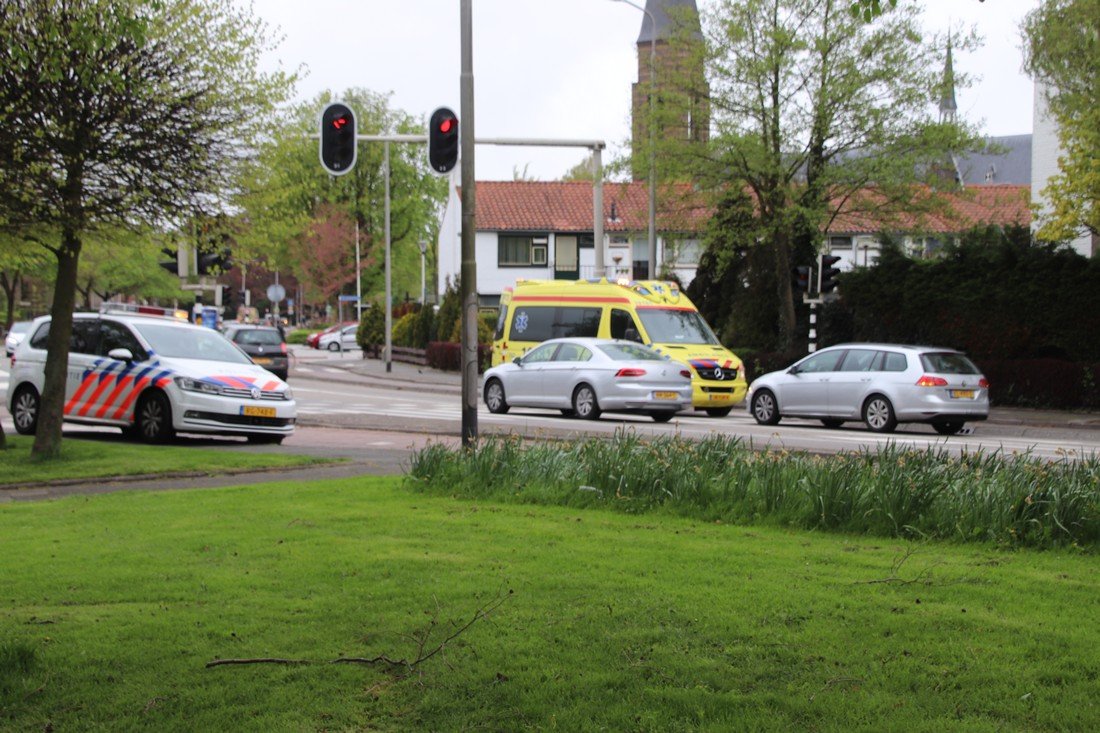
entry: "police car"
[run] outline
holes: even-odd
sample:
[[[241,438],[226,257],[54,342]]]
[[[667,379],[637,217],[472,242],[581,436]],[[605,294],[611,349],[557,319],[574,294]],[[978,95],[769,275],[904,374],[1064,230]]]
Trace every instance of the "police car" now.
[[[96,313],[74,313],[65,390],[64,421],[121,427],[124,433],[154,443],[170,439],[177,432],[240,435],[252,442],[279,443],[295,429],[296,405],[289,385],[251,361],[245,353],[215,330],[188,323],[186,312],[143,306],[110,305]],[[18,434],[31,435],[36,431],[43,390],[50,317],[36,319],[13,355],[7,400]]]

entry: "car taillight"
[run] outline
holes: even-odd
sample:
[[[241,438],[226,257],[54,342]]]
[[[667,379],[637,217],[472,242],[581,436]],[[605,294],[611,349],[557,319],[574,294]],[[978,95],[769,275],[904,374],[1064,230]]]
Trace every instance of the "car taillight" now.
[[[622,368],[616,373],[615,377],[640,377],[646,375],[646,370],[639,368]]]
[[[282,354],[287,354],[288,350],[287,344],[285,342],[280,344],[280,349]]]
[[[983,377],[979,381],[978,385],[980,388],[984,388],[988,389],[990,385],[989,380]]]
[[[690,380],[691,375],[690,371],[686,369],[682,369],[684,370],[680,370],[680,374],[682,377],[689,378]]]
[[[923,387],[944,387],[948,385],[947,380],[941,377],[939,377],[924,375],[916,382],[916,386]]]

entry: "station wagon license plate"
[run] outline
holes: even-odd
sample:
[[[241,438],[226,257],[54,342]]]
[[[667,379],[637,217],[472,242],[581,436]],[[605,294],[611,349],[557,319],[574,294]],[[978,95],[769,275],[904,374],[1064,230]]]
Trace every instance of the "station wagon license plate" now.
[[[256,364],[261,365],[271,364],[273,360],[271,358],[263,357],[254,357],[253,360]]]
[[[679,398],[679,394],[677,392],[669,391],[658,391],[654,393],[655,399],[662,400],[674,400]]]
[[[275,407],[242,406],[241,410],[241,414],[245,416],[256,417],[274,418],[276,415]]]
[[[950,394],[952,398],[963,399],[973,399],[975,395],[975,390],[951,390]]]

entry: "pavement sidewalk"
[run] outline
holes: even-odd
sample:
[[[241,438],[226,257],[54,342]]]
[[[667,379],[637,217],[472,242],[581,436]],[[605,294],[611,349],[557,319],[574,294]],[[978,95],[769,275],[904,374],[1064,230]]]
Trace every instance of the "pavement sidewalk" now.
[[[461,375],[457,372],[447,372],[428,367],[393,361],[388,368],[381,359],[363,358],[360,351],[347,352],[342,358],[327,358],[325,354],[307,349],[305,353],[297,350],[297,367],[313,367],[321,365],[347,372],[348,381],[392,388],[454,394],[461,391]],[[1072,429],[1100,429],[1100,412],[1066,411],[994,406],[987,423],[993,424]]]

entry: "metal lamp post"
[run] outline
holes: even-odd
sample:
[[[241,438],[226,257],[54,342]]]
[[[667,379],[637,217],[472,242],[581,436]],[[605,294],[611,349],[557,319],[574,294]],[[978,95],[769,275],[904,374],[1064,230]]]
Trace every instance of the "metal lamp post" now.
[[[630,0],[612,0],[632,6],[647,15],[651,23],[649,69],[650,75],[648,101],[650,117],[647,126],[649,153],[648,196],[648,277],[655,280],[657,273],[656,220],[656,162],[654,146],[655,106],[656,87],[655,80],[655,65],[657,24],[654,15],[646,8]]]
[[[426,303],[426,260],[427,242],[422,240],[418,243],[421,255],[421,292],[420,301],[422,308]]]

